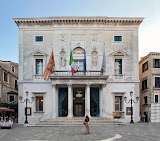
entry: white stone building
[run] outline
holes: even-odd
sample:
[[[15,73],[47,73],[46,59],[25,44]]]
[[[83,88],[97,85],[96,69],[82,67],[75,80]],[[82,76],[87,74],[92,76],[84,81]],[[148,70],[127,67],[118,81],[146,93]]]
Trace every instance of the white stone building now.
[[[126,18],[104,17],[50,17],[46,18],[15,18],[14,20],[19,29],[19,80],[18,84],[19,88],[19,95],[23,96],[23,99],[26,98],[25,92],[29,91],[28,98],[34,97],[34,103],[28,103],[28,121],[31,123],[63,116],[67,118],[72,117],[82,117],[86,115],[93,117],[121,118],[122,121],[129,122],[131,117],[130,114],[130,103],[124,103],[124,96],[127,96],[130,100],[130,91],[133,91],[133,98],[135,99],[139,94],[139,83],[138,52],[138,29],[140,24],[143,20],[143,18]],[[46,81],[41,78],[48,61],[53,48],[54,53],[55,63],[55,68],[49,80]],[[19,123],[24,123],[25,119],[25,103],[23,104],[19,102]],[[71,66],[69,65],[70,51],[72,49],[74,62],[79,71],[75,74],[72,75],[71,70]],[[139,121],[139,103],[133,104],[133,118],[135,122]],[[102,61],[104,52],[105,50],[106,67],[105,71],[101,72]],[[84,72],[84,51],[86,51],[86,72]]]

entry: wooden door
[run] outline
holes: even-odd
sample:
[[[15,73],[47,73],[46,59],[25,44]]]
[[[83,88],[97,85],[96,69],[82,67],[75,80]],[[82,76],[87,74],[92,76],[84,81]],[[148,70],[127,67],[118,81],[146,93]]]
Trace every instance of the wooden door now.
[[[82,108],[82,104],[75,104],[75,116],[82,116],[83,114]]]

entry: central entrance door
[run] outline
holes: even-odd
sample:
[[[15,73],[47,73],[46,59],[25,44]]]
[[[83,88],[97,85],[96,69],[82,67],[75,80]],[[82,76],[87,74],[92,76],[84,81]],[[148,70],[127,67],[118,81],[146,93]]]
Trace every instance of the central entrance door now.
[[[77,117],[81,117],[85,115],[85,88],[83,87],[81,88],[73,88],[73,115]]]
[[[78,104],[77,102],[75,105],[75,116],[82,116],[83,115],[83,111],[82,113],[83,110],[82,107],[82,103]]]

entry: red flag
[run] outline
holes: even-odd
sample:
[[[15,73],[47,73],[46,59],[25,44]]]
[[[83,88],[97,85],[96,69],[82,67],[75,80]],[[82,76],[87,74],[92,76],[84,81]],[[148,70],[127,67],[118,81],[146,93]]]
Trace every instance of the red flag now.
[[[53,49],[49,60],[49,61],[45,70],[42,77],[44,80],[47,80],[52,73],[55,66],[54,56],[53,53]]]

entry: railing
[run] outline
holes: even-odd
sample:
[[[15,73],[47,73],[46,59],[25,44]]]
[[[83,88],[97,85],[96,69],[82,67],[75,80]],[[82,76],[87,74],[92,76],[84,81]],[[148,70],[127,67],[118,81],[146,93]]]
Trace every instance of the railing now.
[[[103,72],[101,71],[78,71],[77,73],[73,73],[70,71],[54,71],[52,74],[52,76],[102,76],[103,74]]]
[[[78,71],[77,73],[73,73],[70,71],[54,71],[51,75],[51,77],[81,77],[79,76],[84,77],[93,77],[96,76],[94,77],[100,76],[104,76],[104,73],[101,71]],[[34,78],[37,79],[42,79],[42,74],[38,74],[34,75]]]

